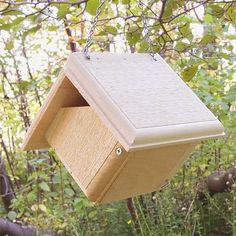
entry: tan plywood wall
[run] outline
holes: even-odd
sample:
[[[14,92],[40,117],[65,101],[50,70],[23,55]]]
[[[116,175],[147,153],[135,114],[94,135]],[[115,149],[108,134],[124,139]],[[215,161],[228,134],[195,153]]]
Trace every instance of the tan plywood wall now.
[[[126,152],[90,107],[74,107],[72,108],[61,108],[52,123],[46,135],[47,141],[55,150],[61,160],[85,194],[93,201],[97,203],[106,203],[157,190],[167,182],[176,172],[196,144],[192,143],[182,144],[160,148],[133,152]],[[121,154],[117,155],[116,150],[118,147],[122,150]]]

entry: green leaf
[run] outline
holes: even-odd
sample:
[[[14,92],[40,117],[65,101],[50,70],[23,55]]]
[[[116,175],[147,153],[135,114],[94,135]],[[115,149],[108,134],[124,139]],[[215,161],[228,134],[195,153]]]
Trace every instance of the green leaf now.
[[[207,165],[205,164],[200,164],[199,167],[203,172],[207,167]]]
[[[235,18],[236,12],[236,6],[234,5],[233,5],[229,7],[226,12],[225,15],[228,20],[231,21],[235,24],[236,22],[236,16]]]
[[[208,61],[208,66],[213,70],[214,70],[218,69],[219,61],[218,59],[213,58],[209,58]]]
[[[225,48],[229,51],[233,51],[234,47],[233,45],[230,45]]]
[[[35,192],[29,192],[27,195],[27,200],[30,201],[35,201],[37,198],[37,196]]]
[[[101,31],[96,35],[99,36],[107,36],[107,32],[103,31]],[[79,43],[80,41],[83,42],[80,38]],[[86,43],[86,40],[85,41]],[[82,43],[81,42],[81,44],[82,44]]]
[[[24,32],[24,36],[26,37],[27,35],[36,33],[41,27],[41,25],[38,25]]]
[[[165,5],[164,12],[162,16],[163,19],[171,17],[174,9],[175,9],[176,5],[175,1],[173,0],[167,0],[166,4]]]
[[[224,9],[217,5],[212,5],[210,6],[211,10],[211,14],[217,18],[221,18],[222,17],[224,13]]]
[[[3,24],[0,26],[0,30],[2,30],[9,31],[11,28],[11,24]]]
[[[73,204],[75,208],[79,211],[83,208],[83,203],[82,199],[78,198],[75,198],[74,203]]]
[[[218,58],[219,57],[226,59],[230,59],[231,57],[232,56],[226,53],[222,52],[218,54]]]
[[[45,191],[50,191],[50,189],[47,183],[45,182],[41,182],[39,185],[40,188]]]
[[[9,211],[8,214],[8,218],[13,221],[14,220],[17,218],[17,213],[14,211]]]
[[[2,15],[9,15],[10,17],[10,15],[14,16],[18,15],[22,15],[22,12],[17,9],[9,9],[11,10],[2,13]]]
[[[61,19],[65,18],[65,17],[69,10],[69,4],[59,4],[58,8],[57,17]]]
[[[181,74],[182,77],[184,81],[190,81],[194,76],[197,72],[198,70],[198,66],[190,66],[185,69],[184,70]]]
[[[75,193],[74,192],[71,188],[65,188],[65,193],[71,197],[74,196]]]
[[[111,26],[107,25],[109,26],[105,26],[105,29],[107,32],[112,34],[115,35],[117,34],[117,29],[115,27]]]
[[[105,212],[112,213],[116,212],[117,210],[118,209],[114,208],[109,207],[105,209]]]
[[[127,37],[128,42],[130,45],[135,44],[140,40],[141,36],[141,29],[140,29],[136,27],[131,27],[129,31],[128,33],[127,31],[126,39]]]
[[[57,26],[51,25],[52,26],[48,26],[48,31],[55,31],[59,28]]]
[[[19,24],[24,21],[25,17],[20,17],[16,18],[16,19],[12,21],[11,25],[14,26],[18,25]]]
[[[207,34],[205,35],[204,35],[200,42],[202,44],[206,44],[211,43],[215,41],[216,37],[215,35]]]
[[[11,50],[14,46],[13,41],[8,41],[6,44],[5,48],[8,50]]]
[[[225,13],[225,15],[226,19],[234,23],[236,23],[236,16],[235,18],[236,13],[236,9],[235,5],[230,5],[232,6],[228,7]]]
[[[190,24],[188,23],[186,23],[186,24],[180,27],[179,26],[179,31],[183,36],[187,37],[188,36],[192,36],[192,32],[190,28]]]
[[[94,207],[94,203],[90,201],[87,199],[83,199],[83,203],[84,207],[89,208]]]
[[[213,17],[209,14],[206,14],[204,17],[204,22],[209,23],[207,24],[212,24],[214,20],[213,21]]]
[[[226,35],[225,37],[230,40],[236,40],[236,35],[230,34],[232,35]]]
[[[43,204],[39,204],[39,209],[44,212],[48,211],[47,210],[46,206]]]
[[[52,179],[53,183],[57,184],[60,183],[61,183],[61,177],[57,174],[55,175],[54,175]]]
[[[28,90],[29,86],[30,86],[30,82],[25,80],[22,80],[22,82],[21,80],[19,84],[18,82],[18,86],[20,89],[25,91]]]
[[[89,0],[87,3],[86,10],[89,14],[94,15],[96,15],[96,12],[100,2],[99,0]]]
[[[178,41],[175,47],[176,50],[180,52],[184,51],[185,49],[189,47],[189,44],[185,43],[180,41],[179,43]]]
[[[125,5],[129,4],[130,2],[130,0],[122,0],[121,3]]]
[[[89,212],[88,216],[89,218],[93,218],[97,215],[97,211],[96,210],[92,210],[94,211]]]
[[[58,196],[58,192],[50,192],[47,194],[49,197],[53,197],[54,198]]]
[[[149,46],[147,42],[143,40],[143,42],[142,40],[138,46],[138,52],[142,53],[147,52]]]

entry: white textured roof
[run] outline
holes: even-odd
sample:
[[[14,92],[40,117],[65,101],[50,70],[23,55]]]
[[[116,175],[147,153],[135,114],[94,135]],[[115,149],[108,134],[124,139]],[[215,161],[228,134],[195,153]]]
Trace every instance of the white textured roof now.
[[[153,60],[150,55],[144,54],[116,54],[104,53],[91,53],[91,60],[86,60],[82,53],[75,53],[71,54],[64,68],[64,72],[78,90],[103,121],[111,130],[118,140],[127,150],[148,148],[175,143],[188,142],[207,138],[220,136],[224,134],[224,128],[217,119],[191,90],[179,77],[160,56],[156,55],[157,61]]]

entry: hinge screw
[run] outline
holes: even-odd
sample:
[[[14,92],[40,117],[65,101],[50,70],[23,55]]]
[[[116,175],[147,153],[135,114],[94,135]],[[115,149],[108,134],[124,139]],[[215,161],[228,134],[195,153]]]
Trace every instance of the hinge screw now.
[[[119,157],[122,153],[122,150],[119,146],[117,149],[116,147],[116,153]]]

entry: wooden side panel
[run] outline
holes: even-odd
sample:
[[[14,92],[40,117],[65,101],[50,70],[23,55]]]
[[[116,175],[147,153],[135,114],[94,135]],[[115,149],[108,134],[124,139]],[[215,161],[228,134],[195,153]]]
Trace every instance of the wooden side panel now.
[[[61,108],[52,123],[46,134],[46,138],[48,142],[53,148],[63,163],[89,199],[97,203],[106,203],[157,190],[172,176],[174,175],[196,143],[184,144],[134,152],[126,152],[111,133],[101,121],[90,107],[74,107],[72,108]],[[116,150],[118,147],[122,149],[121,155],[117,155]]]
[[[185,144],[165,147],[157,149],[139,151],[129,155],[126,164],[105,194],[103,198],[99,201],[102,203],[105,203],[114,201],[158,190],[165,184],[166,180],[168,180],[175,174],[178,169],[182,164],[196,144],[197,143],[192,143],[188,144]]]
[[[122,170],[126,163],[130,154],[124,150],[118,142],[117,144],[113,149],[110,154],[106,159],[103,165],[100,169],[97,174],[93,179],[88,186],[86,190],[86,194],[89,198],[91,200],[97,203],[101,203],[100,202],[116,178]],[[117,155],[116,151],[117,147],[122,149],[122,151],[121,155]],[[122,189],[119,190],[122,191]]]
[[[57,81],[53,85],[43,105],[37,115],[35,119],[27,132],[23,145],[23,149],[26,150],[48,148],[50,147],[48,143],[45,138],[45,134],[51,123],[54,118],[61,107],[85,106],[88,105],[87,103],[70,81],[66,78],[64,74],[61,74]]]
[[[86,193],[86,189],[103,164],[114,148],[117,143],[116,140],[110,132],[103,124],[94,112],[90,107],[76,107],[72,108],[61,108],[46,134],[46,138],[48,142],[55,150],[55,151],[63,163],[71,173],[74,178],[84,192]]]

